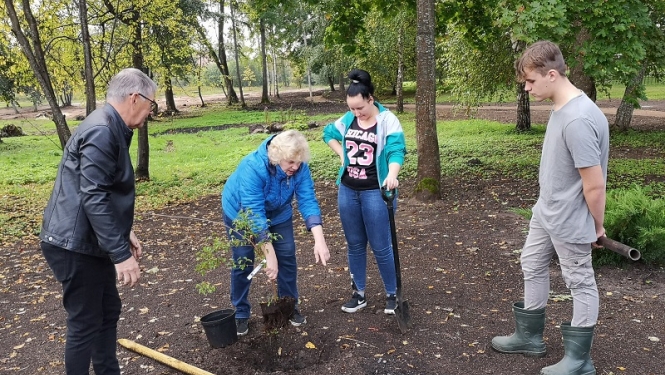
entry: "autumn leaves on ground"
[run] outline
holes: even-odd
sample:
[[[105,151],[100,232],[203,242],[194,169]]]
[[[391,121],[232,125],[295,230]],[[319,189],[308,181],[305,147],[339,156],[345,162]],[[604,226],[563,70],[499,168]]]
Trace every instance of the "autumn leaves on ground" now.
[[[197,293],[194,285],[203,280],[194,270],[196,250],[209,243],[211,236],[221,234],[219,196],[211,195],[188,204],[174,205],[155,212],[138,212],[135,229],[144,243],[143,277],[139,286],[132,289],[121,288],[123,308],[118,335],[214,374],[296,373],[301,374],[537,374],[540,368],[557,362],[564,354],[558,324],[570,318],[572,303],[554,260],[552,264],[552,296],[547,311],[545,335],[549,353],[543,359],[497,354],[488,345],[493,336],[512,332],[511,302],[518,300],[522,292],[519,254],[528,222],[509,211],[507,207],[529,208],[538,191],[536,181],[505,179],[484,180],[463,176],[443,181],[443,198],[428,205],[413,200],[409,181],[405,181],[396,216],[402,267],[404,296],[409,300],[414,327],[407,334],[401,334],[394,317],[383,315],[382,284],[372,258],[369,262],[368,307],[354,315],[342,312],[339,307],[352,295],[345,255],[345,244],[337,213],[336,190],[333,181],[317,181],[317,191],[324,217],[325,231],[332,258],[327,268],[314,263],[313,244],[300,220],[296,225],[302,314],[307,315],[307,324],[297,328],[290,326],[272,334],[263,333],[259,304],[273,292],[264,275],[257,275],[250,298],[254,308],[249,334],[223,350],[210,348],[198,318],[214,310],[230,307],[228,292],[228,270],[219,270],[205,278],[217,284],[217,292],[206,297]],[[13,246],[0,249],[0,373],[63,374],[63,351],[66,327],[60,288],[40,254],[35,237],[27,237]],[[596,271],[602,301],[592,354],[599,374],[661,374],[665,356],[665,272],[638,264],[622,268],[601,268]],[[118,355],[125,374],[179,374],[176,370],[118,346]]]

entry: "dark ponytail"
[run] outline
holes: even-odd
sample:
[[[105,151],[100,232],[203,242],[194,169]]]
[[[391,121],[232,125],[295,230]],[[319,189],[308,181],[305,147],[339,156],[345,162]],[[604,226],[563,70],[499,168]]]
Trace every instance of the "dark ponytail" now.
[[[360,94],[363,98],[367,100],[374,95],[374,87],[371,81],[370,75],[367,71],[359,69],[353,69],[348,73],[348,77],[351,81],[348,87],[347,92],[347,97],[354,97]]]

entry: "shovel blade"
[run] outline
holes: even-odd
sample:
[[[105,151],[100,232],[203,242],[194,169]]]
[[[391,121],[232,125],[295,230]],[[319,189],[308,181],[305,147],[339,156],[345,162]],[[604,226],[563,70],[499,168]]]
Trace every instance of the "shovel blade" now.
[[[412,326],[410,314],[410,309],[408,301],[404,301],[399,303],[395,311],[396,319],[397,317],[398,326],[402,334],[406,333]]]

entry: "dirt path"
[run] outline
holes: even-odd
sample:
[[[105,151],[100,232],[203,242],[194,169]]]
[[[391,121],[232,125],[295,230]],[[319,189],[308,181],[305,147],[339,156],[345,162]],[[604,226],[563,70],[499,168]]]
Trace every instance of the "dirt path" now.
[[[0,109],[0,120],[7,120],[29,118],[34,118],[50,111],[50,106],[41,104],[36,112],[32,106],[18,109],[21,113],[17,113],[10,107]],[[642,117],[665,118],[665,101],[648,101],[641,103],[642,108],[634,110],[633,116]],[[177,108],[186,111],[188,107],[195,107],[200,105],[200,100],[197,96],[180,95],[175,98]],[[78,116],[85,116],[85,103],[75,103],[71,106],[61,108],[67,119],[74,119]],[[615,116],[620,100],[600,100],[596,103],[607,116]],[[514,112],[517,107],[513,104],[502,104],[498,105],[486,105],[479,107],[477,111],[491,111]],[[204,102],[208,104],[221,102],[227,99],[223,94],[203,95]],[[532,112],[551,112],[552,106],[548,104],[532,103],[530,108]],[[325,98],[321,88],[314,88],[314,103],[330,102],[331,100]],[[280,94],[299,93],[306,96],[310,89],[306,88],[281,90]],[[455,110],[454,104],[437,104],[437,110],[443,113]],[[260,92],[256,91],[245,92],[245,98],[249,100],[260,97]],[[411,111],[415,110],[415,104],[404,104],[405,109]],[[161,98],[156,100],[161,108],[165,108],[165,100]],[[395,108],[394,103],[386,106],[391,109]],[[98,105],[103,105],[103,101],[99,101]]]
[[[635,109],[633,115],[634,116],[640,116],[661,118],[665,118],[665,109]],[[484,105],[479,107],[478,110],[512,111],[516,111],[516,106],[511,104],[509,105]],[[607,107],[610,103],[603,101],[599,101],[598,104],[602,112],[607,115],[616,115],[617,107]],[[529,107],[533,111],[552,111],[552,106],[550,105],[540,104],[532,105]],[[451,110],[455,108],[455,106],[451,104],[437,104],[437,110]],[[665,107],[662,103],[657,103],[657,106],[651,105],[643,105],[643,108]],[[415,104],[405,104],[404,108],[408,110],[415,110]],[[394,109],[396,105],[388,105],[389,108]]]

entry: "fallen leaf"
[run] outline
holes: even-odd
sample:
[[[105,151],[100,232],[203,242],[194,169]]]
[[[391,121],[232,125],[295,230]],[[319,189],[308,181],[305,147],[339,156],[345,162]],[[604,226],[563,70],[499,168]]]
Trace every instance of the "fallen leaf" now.
[[[305,346],[306,348],[311,349],[316,349],[315,343],[314,345],[312,342],[307,342]]]
[[[169,346],[168,342],[167,344],[166,344],[156,350],[159,352],[163,352],[168,350]]]
[[[23,348],[25,344],[21,344],[21,345],[14,346],[13,349],[16,350]]]
[[[653,342],[660,342],[660,339],[657,337],[653,336],[649,336],[648,339]]]
[[[140,308],[139,310],[139,314],[141,315],[146,314],[149,312],[149,308],[145,307],[144,308]]]

